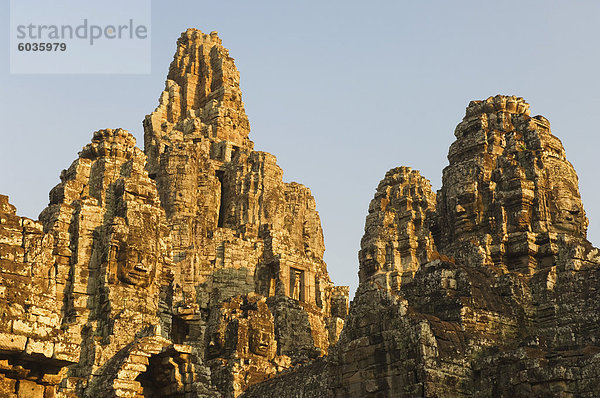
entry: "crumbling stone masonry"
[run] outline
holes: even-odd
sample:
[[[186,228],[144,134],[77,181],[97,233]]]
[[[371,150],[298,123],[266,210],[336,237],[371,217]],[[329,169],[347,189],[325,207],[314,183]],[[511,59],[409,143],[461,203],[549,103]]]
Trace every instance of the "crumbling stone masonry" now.
[[[144,152],[136,146],[134,137],[122,129],[98,130],[50,193],[50,202],[37,221],[19,217],[6,196],[0,195],[0,397],[279,397],[596,397],[600,388],[600,252],[586,240],[587,219],[581,201],[576,174],[547,119],[529,114],[529,105],[521,98],[500,95],[470,103],[450,149],[441,189],[435,194],[426,178],[408,167],[393,168],[383,178],[369,207],[359,257],[359,287],[348,311],[348,287],[333,286],[323,260],[323,233],[311,190],[297,183],[285,183],[274,156],[254,150],[235,66],[217,35],[190,29],[181,35],[157,109],[144,119]]]
[[[600,252],[586,240],[587,220],[580,197],[577,177],[558,138],[551,133],[548,120],[541,116],[530,117],[529,106],[523,99],[498,95],[483,101],[472,101],[455,132],[456,138],[449,151],[449,165],[444,169],[442,187],[435,196],[428,181],[415,171],[403,166],[389,171],[379,185],[369,209],[359,257],[361,281],[339,340],[324,359],[283,373],[246,391],[245,397],[597,397],[600,390],[600,301],[597,291],[600,281]],[[291,392],[287,386],[304,379],[305,383]]]
[[[10,397],[234,397],[250,386],[288,368],[325,355],[340,334],[348,306],[348,288],[333,286],[323,260],[323,233],[311,190],[297,183],[284,183],[274,155],[253,150],[248,119],[241,100],[238,71],[216,33],[207,34],[191,29],[181,35],[158,108],[144,119],[145,153],[135,146],[135,138],[122,129],[97,130],[72,165],[61,173],[61,181],[50,193],[50,202],[37,221],[19,217],[6,196],[0,196],[0,395]]]

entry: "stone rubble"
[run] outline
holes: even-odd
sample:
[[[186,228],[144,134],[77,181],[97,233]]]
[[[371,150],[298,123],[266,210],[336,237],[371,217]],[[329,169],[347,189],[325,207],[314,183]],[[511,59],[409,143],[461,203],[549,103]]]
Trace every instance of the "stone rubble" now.
[[[548,119],[529,115],[529,105],[521,98],[499,95],[470,103],[448,154],[449,165],[443,171],[442,188],[435,194],[428,180],[406,166],[387,172],[370,204],[359,255],[359,287],[349,307],[347,286],[334,286],[326,270],[322,227],[311,190],[298,183],[285,183],[274,155],[254,150],[234,62],[217,36],[190,29],[181,35],[157,109],[143,120],[145,151],[138,148],[132,135],[121,129],[98,130],[50,193],[50,202],[37,221],[18,216],[7,197],[0,194],[0,397],[423,397],[553,396],[595,397],[600,387],[600,252],[586,240],[587,220],[579,192],[577,176],[559,139],[551,133]]]

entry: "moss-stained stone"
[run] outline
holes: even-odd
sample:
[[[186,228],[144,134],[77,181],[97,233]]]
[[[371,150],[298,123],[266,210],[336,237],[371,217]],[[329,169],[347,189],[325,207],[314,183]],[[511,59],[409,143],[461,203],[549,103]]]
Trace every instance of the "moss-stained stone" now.
[[[441,190],[433,194],[429,181],[409,167],[393,168],[381,180],[369,208],[359,255],[359,287],[349,307],[347,287],[332,285],[324,259],[323,233],[314,198],[307,186],[282,181],[283,172],[272,154],[255,151],[239,85],[239,73],[218,36],[191,29],[182,34],[157,108],[144,119],[144,151],[138,148],[132,135],[121,129],[98,130],[51,191],[49,204],[36,221],[19,216],[7,197],[0,194],[0,395],[8,397],[380,397],[597,396],[600,376],[600,252],[586,240],[587,225],[576,174],[547,119],[529,114],[529,105],[521,98],[500,95],[469,104],[449,151]]]
[[[181,35],[157,109],[144,119],[145,152],[137,147],[134,137],[123,129],[97,130],[72,165],[61,173],[61,181],[50,193],[50,202],[37,221],[19,217],[6,196],[0,196],[0,390],[4,396],[51,397],[144,397],[238,396],[244,389],[292,366],[326,354],[339,335],[348,306],[348,289],[332,284],[323,260],[324,244],[320,220],[310,190],[301,184],[282,182],[283,173],[272,154],[254,151],[239,85],[239,73],[215,32],[207,35],[192,28]]]

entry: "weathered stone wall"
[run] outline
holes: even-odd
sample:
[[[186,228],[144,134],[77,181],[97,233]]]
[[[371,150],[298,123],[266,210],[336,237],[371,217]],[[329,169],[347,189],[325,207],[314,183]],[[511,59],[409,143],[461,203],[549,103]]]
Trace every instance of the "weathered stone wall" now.
[[[204,352],[208,333],[221,328],[212,314],[223,311],[223,303],[253,299],[255,293],[267,299],[269,316],[265,324],[265,333],[271,335],[277,355],[286,356],[287,360],[270,358],[260,366],[262,373],[239,383],[249,365],[233,368],[228,365],[232,361],[254,361],[241,346],[220,359],[225,365],[217,372],[224,394],[237,395],[248,385],[272,375],[275,370],[325,354],[338,337],[347,309],[348,292],[335,287],[329,278],[323,258],[324,249],[323,234],[314,199],[309,189],[298,183],[284,183],[282,171],[273,155],[256,151],[248,137],[249,125],[241,99],[239,75],[231,58],[215,33],[207,35],[195,30],[189,30],[182,35],[157,109],[145,118],[145,150],[148,156],[147,168],[157,187],[172,235],[175,284],[182,288],[174,291],[173,304],[181,335],[176,338]]]
[[[9,203],[7,196],[0,195],[0,395],[5,397],[52,396],[57,385],[66,374],[66,366],[78,362],[79,350],[78,342],[61,328],[61,302],[57,292],[64,288],[64,284],[57,283],[57,268],[54,262],[53,237],[44,234],[41,223],[16,215],[16,208]]]
[[[311,363],[299,365],[290,370],[284,371],[278,374],[277,377],[249,387],[241,397],[250,397],[273,398],[285,397],[294,398],[325,398],[330,397],[330,393],[326,377],[328,369],[328,364],[322,357],[310,362]]]
[[[600,385],[600,297],[596,293],[600,278],[600,252],[586,240],[587,220],[577,185],[577,177],[547,119],[531,115],[524,99],[499,95],[470,103],[450,148],[441,189],[435,195],[428,180],[406,166],[390,170],[380,183],[369,208],[359,255],[359,289],[348,309],[348,287],[333,286],[323,259],[323,233],[312,193],[300,183],[284,183],[274,155],[254,150],[235,65],[215,32],[207,35],[191,28],[180,37],[158,108],[144,119],[145,150],[137,149],[133,136],[121,129],[98,130],[50,193],[50,202],[37,221],[19,217],[6,196],[0,196],[0,395],[8,397],[249,397],[596,396]]]
[[[432,194],[429,182],[416,172],[404,167],[390,170],[380,184],[370,205],[360,252],[360,283],[339,339],[322,365],[307,365],[249,389],[243,397],[269,396],[269,388],[284,397],[301,396],[285,386],[319,368],[317,384],[334,397],[416,397],[562,396],[595,397],[600,386],[598,374],[600,301],[596,293],[600,271],[600,252],[585,240],[587,222],[579,194],[576,175],[559,140],[551,134],[548,120],[541,116],[529,117],[529,106],[522,98],[498,96],[469,104],[465,117],[456,130],[456,142],[451,145],[441,187],[437,195]]]
[[[362,265],[359,274],[359,282],[372,281],[387,289],[398,290],[403,282],[409,282],[421,264],[430,260],[436,250],[431,232],[426,224],[435,210],[435,195],[431,190],[431,184],[417,172],[405,167],[389,170],[379,185],[376,194],[370,205],[365,227],[365,234],[361,243],[361,249],[359,253],[359,260]]]
[[[274,155],[254,150],[239,87],[239,73],[215,32],[207,35],[192,28],[181,36],[157,109],[144,119],[145,153],[135,146],[135,138],[123,129],[97,130],[72,165],[61,173],[61,181],[50,193],[50,202],[37,222],[19,217],[6,196],[0,196],[0,387],[3,396],[52,397],[143,397],[237,396],[245,389],[288,368],[325,355],[340,333],[348,307],[348,288],[333,286],[323,260],[323,233],[311,190],[298,183],[284,183]]]

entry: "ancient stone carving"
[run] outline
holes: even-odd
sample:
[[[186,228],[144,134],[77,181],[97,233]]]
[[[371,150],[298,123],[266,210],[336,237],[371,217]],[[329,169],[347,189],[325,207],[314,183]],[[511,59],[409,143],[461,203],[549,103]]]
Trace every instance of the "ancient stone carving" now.
[[[254,149],[239,86],[239,73],[215,32],[207,35],[191,28],[181,36],[157,109],[144,120],[145,153],[137,147],[134,137],[123,129],[97,130],[72,165],[61,173],[61,181],[50,193],[50,202],[37,221],[20,218],[5,196],[0,196],[0,396],[54,397],[174,396],[239,396],[244,389],[292,366],[323,354],[338,338],[348,304],[348,288],[333,286],[323,259],[324,245],[320,221],[310,189],[296,183],[285,183],[274,156]],[[301,267],[293,285],[289,291],[290,267]],[[283,327],[302,318],[302,329]]]
[[[223,357],[225,354],[225,339],[224,332],[216,331],[211,333],[209,337],[209,341],[206,352],[207,359],[213,359],[219,357]]]
[[[284,296],[294,299],[294,301],[279,300],[277,305],[268,306],[275,319],[285,319],[288,312],[303,311],[309,327],[300,329],[303,336],[295,340],[305,353],[325,352],[339,334],[348,295],[344,301],[344,290],[334,286],[327,273],[322,230],[315,203],[309,189],[298,183],[284,183],[274,155],[257,151],[249,137],[250,126],[245,112],[239,84],[239,71],[215,32],[208,35],[191,28],[178,39],[178,45],[158,107],[144,120],[146,168],[155,181],[173,238],[174,284],[182,287],[174,292],[173,306],[186,312],[188,332],[186,342],[205,352],[223,379],[217,383],[230,391],[231,381],[242,375],[227,375],[221,372],[235,372],[219,362],[256,355],[273,360],[273,350],[302,362],[307,356],[290,349],[288,333],[274,335],[270,332],[266,334],[258,330],[272,330],[273,325],[254,331],[243,320],[218,321],[221,326],[214,330],[212,316],[223,303],[237,297],[251,298],[253,294],[276,298]],[[264,369],[274,369],[280,365],[264,364]],[[268,350],[264,342],[270,333],[271,339]],[[209,336],[203,335],[207,319]],[[263,378],[273,370],[264,370]]]
[[[304,297],[304,272],[300,270],[292,268],[290,271],[290,285],[291,297],[296,300],[303,301]]]
[[[595,293],[600,282],[600,251],[585,240],[588,223],[579,192],[576,174],[547,119],[529,114],[529,106],[522,98],[500,95],[469,104],[450,148],[441,188],[435,195],[426,179],[406,166],[390,170],[378,186],[367,217],[359,257],[360,285],[349,312],[347,287],[333,286],[323,259],[323,233],[311,190],[297,183],[285,183],[274,155],[254,150],[234,62],[216,34],[189,29],[181,36],[158,107],[144,119],[144,152],[138,148],[132,135],[121,129],[98,130],[50,193],[50,202],[37,221],[19,217],[6,196],[0,195],[0,395],[10,397],[139,397],[162,396],[244,397],[475,396],[596,396],[600,377],[600,298]]]
[[[410,280],[420,265],[431,259],[435,248],[432,235],[429,229],[428,220],[435,209],[435,195],[431,190],[431,184],[417,172],[405,167],[401,167],[389,171],[379,185],[375,197],[370,204],[365,229],[366,233],[362,240],[359,255],[361,266],[359,274],[360,281],[375,280],[383,287],[397,289],[402,282]]]
[[[243,397],[290,397],[289,385],[301,384],[303,394],[316,397],[519,396],[595,396],[599,378],[600,299],[593,292],[600,278],[600,251],[585,240],[587,221],[577,186],[577,177],[547,119],[529,115],[529,105],[521,98],[498,95],[483,101],[471,101],[462,122],[455,129],[456,140],[450,148],[441,189],[434,195],[427,180],[406,167],[391,169],[379,185],[369,209],[359,255],[360,283],[338,342],[324,359],[249,388]]]
[[[148,286],[152,282],[157,260],[153,254],[147,254],[141,249],[129,246],[130,245],[122,245],[119,250],[117,257],[118,271],[118,276],[121,281],[134,285],[138,285],[144,287]]]
[[[255,323],[250,325],[249,336],[249,345],[250,351],[257,355],[264,356],[268,356],[273,336],[270,332],[259,326]]]
[[[134,228],[129,228],[125,225],[124,220],[120,219],[113,222],[110,234],[111,238],[109,260],[110,266],[116,274],[119,281],[128,284],[141,287],[148,287],[153,281],[155,276],[158,260],[156,251],[152,246],[154,242],[145,239],[139,232],[134,233]]]
[[[600,301],[594,292],[600,281],[600,251],[586,241],[587,221],[573,168],[544,116],[530,116],[529,106],[522,98],[501,96],[470,102],[449,152],[441,189],[434,195],[427,180],[406,166],[388,171],[370,205],[359,257],[360,287],[348,313],[348,289],[331,284],[323,258],[323,233],[311,190],[297,183],[285,183],[273,155],[254,150],[235,65],[217,35],[188,30],[181,36],[157,109],[144,119],[145,153],[135,146],[135,138],[122,129],[98,130],[70,167],[63,171],[39,222],[19,217],[4,195],[0,199],[0,394],[8,396],[100,397],[105,396],[294,396],[298,390],[306,396],[546,396],[553,395],[594,396],[600,376]]]

